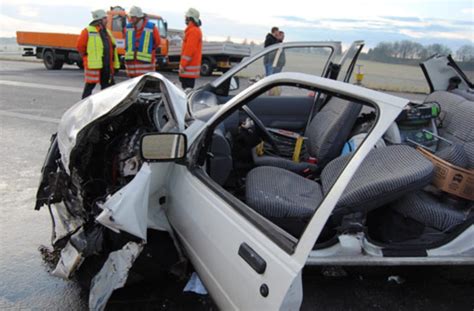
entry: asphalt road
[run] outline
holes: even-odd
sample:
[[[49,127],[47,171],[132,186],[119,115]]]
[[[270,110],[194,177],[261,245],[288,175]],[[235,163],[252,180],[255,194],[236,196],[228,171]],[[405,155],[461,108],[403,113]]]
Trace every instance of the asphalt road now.
[[[87,308],[87,293],[81,291],[74,282],[61,280],[50,275],[48,266],[42,259],[38,250],[40,246],[50,244],[51,225],[48,212],[44,210],[37,212],[32,209],[41,167],[48,147],[51,134],[55,132],[61,115],[72,105],[80,99],[83,85],[82,71],[72,66],[66,66],[60,71],[46,71],[41,63],[9,61],[0,61],[0,158],[0,193],[2,201],[0,205],[0,310],[82,310]],[[365,268],[358,267],[341,269],[328,268],[307,269],[303,276],[305,296],[303,310],[323,309],[328,310],[474,310],[474,299],[473,268],[439,267]],[[108,306],[111,310],[136,309],[168,310],[197,309],[210,310],[214,308],[208,299],[191,296],[176,297],[176,291],[142,287],[126,291],[120,291],[113,296]],[[398,276],[400,283],[388,281],[389,276]],[[176,74],[166,73],[169,78],[176,82]],[[423,97],[402,94],[418,100]],[[199,85],[210,79],[200,79]],[[123,75],[116,80],[124,80]]]

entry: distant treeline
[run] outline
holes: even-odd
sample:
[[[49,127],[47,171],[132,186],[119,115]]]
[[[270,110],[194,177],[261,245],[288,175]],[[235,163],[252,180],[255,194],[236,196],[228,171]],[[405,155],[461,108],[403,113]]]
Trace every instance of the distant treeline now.
[[[457,61],[463,63],[469,67],[474,69],[474,45],[463,45],[454,53],[450,48],[444,45],[435,43],[425,46],[419,43],[407,40],[391,42],[380,42],[376,47],[369,49],[368,53],[361,54],[361,59],[369,60],[387,63],[417,65],[422,61],[436,54],[443,55],[451,54]]]

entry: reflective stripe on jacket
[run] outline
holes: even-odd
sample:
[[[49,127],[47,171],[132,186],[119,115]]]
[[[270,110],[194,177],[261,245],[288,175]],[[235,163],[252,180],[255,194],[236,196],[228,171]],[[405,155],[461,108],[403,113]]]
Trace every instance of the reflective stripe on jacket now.
[[[84,74],[85,82],[88,83],[99,83],[100,81],[100,69],[88,69],[84,68]]]
[[[155,42],[154,29],[156,26],[150,22],[146,22],[144,27],[139,38],[137,38],[136,31],[133,25],[129,23],[126,27],[126,48],[125,59],[126,61],[135,60],[139,60],[145,62],[151,63],[153,58],[153,53],[154,49],[160,42]],[[138,47],[136,40],[140,39],[139,40]]]
[[[202,55],[202,34],[201,29],[192,22],[190,22],[185,30],[180,61],[180,66],[183,71],[179,75],[180,77],[187,78],[199,78],[200,74],[201,61]]]
[[[137,61],[128,61],[124,63],[126,64],[125,65],[128,77],[136,77],[144,74],[148,72],[152,72],[155,71],[155,64],[151,63],[145,63]]]

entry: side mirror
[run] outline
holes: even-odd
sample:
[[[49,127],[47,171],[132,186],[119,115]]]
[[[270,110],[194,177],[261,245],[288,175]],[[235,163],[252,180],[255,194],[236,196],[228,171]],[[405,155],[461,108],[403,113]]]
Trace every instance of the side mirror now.
[[[239,77],[232,76],[230,82],[229,91],[233,91],[239,89],[240,85]]]
[[[181,133],[149,133],[142,136],[140,148],[142,158],[150,162],[172,162],[183,159],[186,155],[187,147],[187,139],[185,135]]]

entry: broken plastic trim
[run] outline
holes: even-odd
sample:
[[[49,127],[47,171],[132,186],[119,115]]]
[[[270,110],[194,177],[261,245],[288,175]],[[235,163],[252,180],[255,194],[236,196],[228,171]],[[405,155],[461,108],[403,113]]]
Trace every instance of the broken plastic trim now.
[[[128,242],[122,249],[110,253],[108,258],[99,272],[93,279],[91,284],[91,288],[89,296],[89,310],[104,310],[107,302],[114,290],[123,287],[127,280],[129,272],[133,265],[133,264],[143,249],[143,244],[138,244],[134,242]]]

